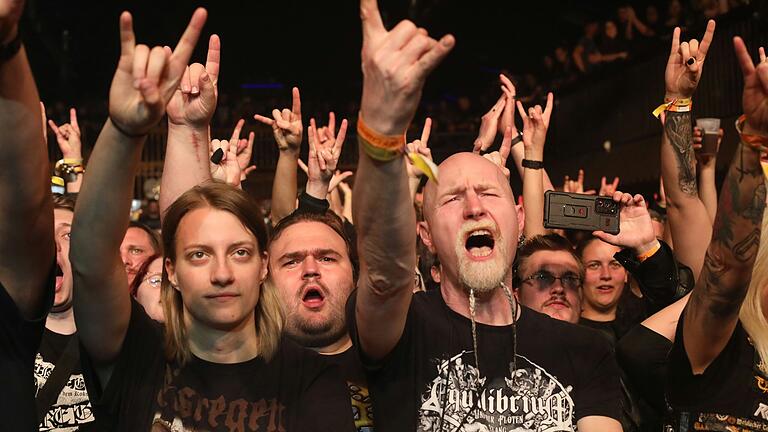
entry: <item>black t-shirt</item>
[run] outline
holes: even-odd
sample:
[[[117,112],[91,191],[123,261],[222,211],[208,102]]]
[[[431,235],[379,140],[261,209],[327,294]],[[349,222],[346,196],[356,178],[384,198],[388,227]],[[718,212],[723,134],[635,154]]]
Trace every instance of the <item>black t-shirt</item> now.
[[[617,360],[631,383],[641,397],[661,416],[666,410],[665,395],[667,358],[673,344],[663,336],[642,325],[638,325],[620,339],[617,348]]]
[[[33,374],[36,354],[43,334],[46,318],[53,301],[54,293],[55,275],[52,270],[45,288],[44,312],[40,316],[30,320],[24,318],[4,286],[0,282],[0,387],[5,395],[0,404],[0,417],[2,421],[2,429],[10,431],[34,431],[38,425],[35,403],[35,394],[36,386]]]
[[[94,420],[93,411],[89,401],[84,379],[79,362],[77,362],[71,373],[69,378],[51,407],[43,419],[40,419],[39,431],[83,431],[92,430]],[[41,344],[35,360],[34,376],[38,393],[44,386],[69,343],[74,339],[76,335],[62,335],[45,329]]]
[[[162,347],[163,328],[150,319],[139,304],[132,300],[131,318],[122,348],[107,386],[103,391],[85,351],[81,355],[89,392],[100,429],[114,431],[274,431],[354,431],[349,411],[349,397],[336,367],[325,362],[319,355],[283,338],[273,359],[266,363],[261,357],[237,364],[216,364],[194,357],[183,367],[165,361]]]
[[[338,366],[348,388],[350,396],[355,426],[359,432],[374,432],[374,420],[372,403],[364,370],[355,346],[354,346],[340,354],[324,356],[328,361]]]
[[[675,343],[669,356],[667,390],[668,399],[674,413],[668,423],[674,431],[768,431],[768,376],[758,368],[759,358],[740,322],[737,325],[730,340],[720,354],[701,375],[694,375],[684,347],[683,334],[684,313],[678,323]]]
[[[378,432],[398,431],[575,430],[577,420],[586,416],[605,416],[618,419],[620,415],[618,369],[610,346],[600,334],[592,330],[552,319],[524,307],[516,324],[517,350],[513,357],[514,335],[512,326],[491,326],[477,323],[477,338],[480,367],[479,372],[474,359],[470,320],[451,310],[444,302],[440,290],[413,294],[403,335],[393,351],[382,362],[372,362],[362,355],[376,414],[376,428]],[[347,304],[348,321],[353,339],[359,346],[354,316],[355,291]]]

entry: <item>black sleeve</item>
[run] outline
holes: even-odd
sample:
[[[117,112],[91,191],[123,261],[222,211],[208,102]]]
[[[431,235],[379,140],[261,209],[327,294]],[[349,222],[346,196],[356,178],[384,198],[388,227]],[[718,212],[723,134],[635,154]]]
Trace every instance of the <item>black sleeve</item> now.
[[[664,388],[666,381],[667,356],[672,347],[672,342],[661,335],[642,325],[637,325],[628,332],[619,342],[617,346],[617,359],[622,369],[625,373],[633,387],[643,399],[659,413],[663,413],[665,409]]]
[[[695,282],[692,272],[689,268],[676,260],[672,250],[666,243],[660,240],[660,249],[653,255],[644,261],[640,263],[631,250],[625,249],[613,255],[632,275],[636,279],[645,300],[648,314],[652,315],[686,295],[693,287]]]
[[[589,343],[585,343],[582,349],[591,351],[590,353],[584,352],[584,358],[590,358],[595,361],[591,364],[585,364],[582,369],[583,374],[579,380],[578,392],[575,396],[576,420],[589,416],[602,416],[612,418],[620,421],[622,417],[622,411],[621,404],[622,396],[619,378],[620,374],[613,350],[608,341],[595,331]]]
[[[3,420],[3,430],[36,430],[38,425],[35,402],[36,386],[33,379],[35,359],[45,328],[46,318],[54,300],[55,274],[56,267],[53,262],[46,281],[39,314],[29,319],[23,316],[13,299],[0,282],[0,386],[6,395],[0,405],[0,416]]]
[[[81,360],[83,373],[96,420],[102,430],[118,430],[116,422],[121,414],[129,412],[136,416],[140,416],[150,411],[156,385],[160,383],[157,373],[162,371],[163,349],[162,326],[150,318],[139,303],[131,298],[131,313],[130,320],[121,351],[113,367],[109,382],[105,384],[101,383],[88,353],[81,344]],[[145,406],[133,406],[136,401]]]
[[[316,355],[311,369],[313,373],[307,382],[302,393],[302,410],[300,422],[301,426],[299,430],[304,431],[329,432],[343,431],[352,432],[356,430],[353,422],[350,396],[344,380],[341,376],[338,366],[331,364],[320,356]]]
[[[330,208],[329,202],[325,199],[320,199],[310,196],[306,192],[302,192],[299,196],[298,201],[298,206],[295,212],[300,213],[317,213],[322,214],[326,212]]]

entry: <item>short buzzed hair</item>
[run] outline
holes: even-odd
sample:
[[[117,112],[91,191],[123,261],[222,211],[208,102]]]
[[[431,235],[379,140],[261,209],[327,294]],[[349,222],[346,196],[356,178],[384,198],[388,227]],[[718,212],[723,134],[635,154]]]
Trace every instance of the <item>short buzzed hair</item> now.
[[[527,261],[534,253],[541,251],[560,251],[565,252],[572,256],[578,267],[579,276],[583,279],[585,272],[583,264],[581,260],[574,250],[573,246],[569,240],[557,234],[552,233],[544,235],[538,235],[529,239],[518,249],[515,263],[513,267],[513,286],[516,288],[520,286],[520,272]]]

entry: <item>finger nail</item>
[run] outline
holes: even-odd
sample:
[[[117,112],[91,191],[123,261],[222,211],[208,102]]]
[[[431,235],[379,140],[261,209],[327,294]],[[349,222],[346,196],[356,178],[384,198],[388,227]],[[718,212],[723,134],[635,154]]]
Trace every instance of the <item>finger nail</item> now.
[[[194,94],[197,94],[199,90],[197,86],[192,86],[191,92]]]
[[[686,63],[690,66],[691,65],[693,65],[695,61],[695,58],[692,57],[688,59]]]

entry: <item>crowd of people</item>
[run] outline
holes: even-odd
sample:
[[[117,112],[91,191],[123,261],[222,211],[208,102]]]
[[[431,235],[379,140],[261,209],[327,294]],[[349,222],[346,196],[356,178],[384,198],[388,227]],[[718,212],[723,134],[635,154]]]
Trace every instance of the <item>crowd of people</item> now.
[[[198,8],[174,48],[137,43],[129,11],[119,17],[121,54],[109,90],[108,115],[86,164],[76,110],[63,125],[46,117],[17,27],[24,2],[0,0],[0,167],[0,382],[10,396],[0,406],[5,430],[210,431],[768,431],[768,243],[762,234],[767,196],[762,158],[768,150],[768,61],[763,47],[747,47],[740,37],[732,39],[738,68],[743,72],[743,114],[735,124],[740,140],[718,195],[714,172],[716,154],[704,150],[702,132],[692,125],[693,102],[715,32],[715,20],[708,21],[701,39],[682,40],[679,25],[672,30],[661,105],[649,108],[663,129],[660,156],[665,209],[651,210],[643,196],[618,190],[618,182],[604,181],[599,193],[585,193],[581,177],[554,190],[543,156],[556,95],[548,92],[544,106],[518,100],[515,83],[500,74],[498,99],[482,117],[476,140],[436,165],[429,144],[433,119],[416,117],[425,81],[457,43],[451,34],[436,38],[409,20],[385,29],[375,0],[361,0],[363,86],[356,122],[330,115],[322,123],[303,114],[300,88],[291,88],[292,106],[253,113],[255,120],[270,128],[279,153],[269,211],[267,215],[240,185],[252,168],[253,133],[242,137],[243,119],[226,139],[212,137],[210,125],[217,109],[222,40],[211,34],[204,64],[191,61],[208,16]],[[134,180],[148,133],[165,119],[168,129],[159,200],[152,203],[161,228],[130,220]],[[354,173],[336,170],[351,127],[355,128],[360,159]],[[52,132],[63,155],[50,175],[45,142]],[[523,180],[517,198],[509,183],[513,173]],[[404,133],[415,123],[422,133],[408,143]],[[298,169],[306,172],[307,184],[298,185]],[[573,201],[552,205],[555,194]]]

